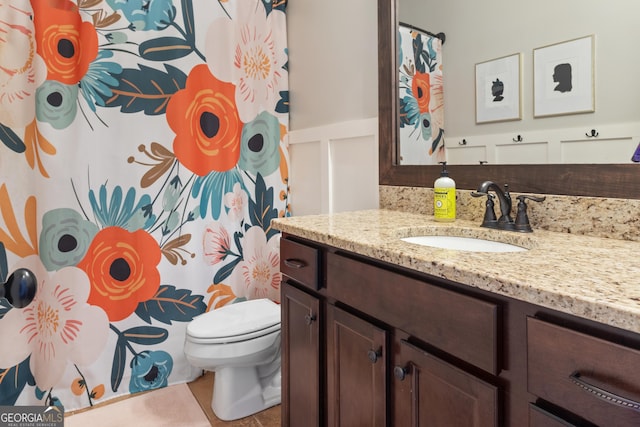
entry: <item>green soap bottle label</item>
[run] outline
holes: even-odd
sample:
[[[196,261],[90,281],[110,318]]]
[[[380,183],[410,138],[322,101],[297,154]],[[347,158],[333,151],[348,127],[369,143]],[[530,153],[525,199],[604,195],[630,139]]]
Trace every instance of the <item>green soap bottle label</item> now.
[[[434,191],[434,214],[435,218],[444,219],[455,219],[456,213],[456,203],[455,188],[436,188]]]

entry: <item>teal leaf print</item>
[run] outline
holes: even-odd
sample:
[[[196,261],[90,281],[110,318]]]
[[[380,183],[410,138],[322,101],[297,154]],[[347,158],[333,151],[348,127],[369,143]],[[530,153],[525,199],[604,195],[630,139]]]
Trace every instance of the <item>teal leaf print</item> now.
[[[279,232],[271,227],[271,219],[278,217],[278,213],[277,208],[274,208],[274,196],[273,187],[267,188],[262,176],[258,173],[256,178],[255,195],[255,201],[250,199],[249,202],[249,214],[252,225],[262,227],[269,241],[271,236]]]
[[[12,309],[12,307],[9,303],[5,298],[0,298],[0,321],[8,311]]]
[[[282,12],[286,12],[287,2],[288,1],[271,2],[273,1],[264,1],[263,3],[267,12],[267,15],[273,11],[274,10],[278,10]],[[274,6],[275,3],[275,8]]]
[[[435,152],[438,145],[440,141],[441,141],[444,134],[444,130],[443,129],[439,129],[438,135],[437,137],[433,139],[431,148],[432,152]]]
[[[35,395],[38,400],[42,400],[46,395],[46,390],[42,390],[38,387],[36,387],[35,390]]]
[[[139,304],[135,312],[141,319],[150,324],[152,318],[165,324],[171,325],[173,321],[186,322],[190,321],[196,316],[202,313],[206,310],[206,305],[203,301],[203,296],[199,295],[192,295],[191,290],[187,289],[176,289],[176,287],[171,285],[161,285],[155,296],[148,300]]]
[[[424,73],[426,72],[425,61],[423,60],[426,58],[422,55],[424,47],[422,36],[419,34],[413,39],[412,44],[414,56],[414,63],[416,68],[416,72]]]
[[[112,364],[111,379],[111,387],[113,392],[117,391],[119,386],[122,381],[124,372],[126,366],[126,362],[127,340],[121,335],[119,335],[115,348],[114,352],[114,356]]]
[[[4,244],[0,241],[0,282],[4,282],[8,276],[8,265],[6,251]]]
[[[191,45],[195,44],[195,31],[193,5],[193,0],[182,0],[182,15],[184,20],[185,34],[187,40]]]
[[[222,283],[225,279],[229,277],[238,263],[243,259],[239,257],[228,264],[220,268],[215,275],[213,281],[214,284],[218,284]]]
[[[399,107],[400,111],[399,115],[400,123],[400,127],[409,126],[413,126],[417,124],[420,117],[420,112],[417,103],[416,99],[411,95],[403,97],[399,97]]]
[[[176,16],[176,9],[172,4],[172,0],[156,0],[152,1],[146,0],[107,0],[107,3],[116,11],[121,11],[122,13],[131,24],[129,28],[134,31],[146,31],[161,30],[167,28],[174,20]]]
[[[87,73],[82,79],[79,86],[82,95],[92,111],[96,111],[95,105],[104,106],[104,99],[109,99],[112,95],[111,87],[117,85],[118,80],[114,77],[122,72],[122,66],[115,62],[105,61],[105,59],[113,57],[113,52],[105,50],[101,50],[89,66]],[[44,102],[37,107],[44,107],[51,108],[48,103]]]
[[[143,194],[137,202],[136,199],[136,189],[132,187],[128,189],[126,194],[123,199],[123,189],[119,186],[114,187],[110,199],[108,199],[107,187],[101,184],[97,198],[93,188],[89,192],[89,200],[93,211],[98,221],[103,227],[114,226],[118,226],[132,232],[141,229],[151,226],[156,217],[147,214],[147,207],[151,205],[152,201],[149,195]]]
[[[281,91],[279,92],[280,96],[280,100],[277,102],[275,110],[278,113],[284,114],[289,112],[289,91]]]
[[[0,369],[0,405],[6,406],[10,406],[15,404],[19,396],[27,384],[34,385],[36,384],[29,367],[29,357],[19,364],[9,369]]]
[[[162,37],[148,40],[140,44],[139,49],[139,53],[142,58],[152,61],[167,61],[181,58],[186,56],[193,52],[193,48],[186,40],[174,37]]]
[[[122,332],[122,336],[128,341],[134,343],[144,345],[155,345],[164,342],[168,337],[168,331],[163,328],[148,326],[140,326],[131,328]]]
[[[22,140],[9,128],[0,123],[0,140],[10,149],[17,153],[22,153],[26,150],[26,146]]]
[[[0,283],[4,283],[8,276],[8,267],[7,262],[6,251],[3,243],[0,241]],[[6,299],[0,297],[0,321],[6,313],[11,309],[11,307]]]
[[[134,113],[143,111],[145,115],[153,116],[165,114],[167,104],[173,94],[185,87],[187,75],[179,69],[168,64],[164,65],[166,72],[139,64],[140,69],[124,69],[121,74],[115,76],[118,80],[118,85],[112,88],[112,96],[104,99],[104,107],[120,107],[120,111],[124,113]]]
[[[197,177],[192,188],[191,195],[194,198],[200,197],[199,213],[201,218],[205,218],[209,207],[211,208],[211,216],[217,220],[221,212],[224,194],[232,192],[235,183],[240,183],[244,189],[244,186],[241,175],[237,168],[224,172],[213,171],[204,177]]]

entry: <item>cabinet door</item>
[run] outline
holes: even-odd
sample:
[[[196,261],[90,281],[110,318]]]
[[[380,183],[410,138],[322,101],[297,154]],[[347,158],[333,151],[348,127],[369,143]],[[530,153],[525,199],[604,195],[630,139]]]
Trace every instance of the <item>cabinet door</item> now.
[[[283,281],[281,287],[282,318],[281,322],[282,338],[282,422],[283,426],[321,426],[320,413],[320,332],[319,328],[320,306],[318,298],[306,293]]]
[[[362,319],[333,306],[327,305],[327,370],[328,426],[356,426],[379,427],[386,426],[387,384],[386,354],[387,332]]]
[[[398,427],[411,426],[448,427],[454,426],[477,427],[498,426],[498,392],[496,387],[427,353],[404,340],[396,339],[394,343],[394,378],[392,386],[393,402],[393,425]]]

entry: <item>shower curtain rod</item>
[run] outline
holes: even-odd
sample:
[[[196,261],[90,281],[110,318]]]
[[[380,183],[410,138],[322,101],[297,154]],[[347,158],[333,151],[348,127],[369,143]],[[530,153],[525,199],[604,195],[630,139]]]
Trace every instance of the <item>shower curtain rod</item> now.
[[[435,34],[431,32],[409,24],[403,22],[399,22],[399,26],[400,25],[404,26],[413,30],[416,30],[441,40],[442,44],[444,44],[446,38],[445,33],[442,32]]]

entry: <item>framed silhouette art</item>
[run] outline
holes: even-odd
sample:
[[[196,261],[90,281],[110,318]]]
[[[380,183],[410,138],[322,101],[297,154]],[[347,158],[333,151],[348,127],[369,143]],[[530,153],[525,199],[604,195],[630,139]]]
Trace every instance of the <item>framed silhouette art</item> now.
[[[476,124],[501,121],[522,120],[522,53],[517,53],[511,55],[476,64],[475,69],[476,113]]]
[[[538,118],[542,117],[595,112],[594,63],[595,35],[588,36],[534,49],[533,53],[534,99],[534,117]]]

